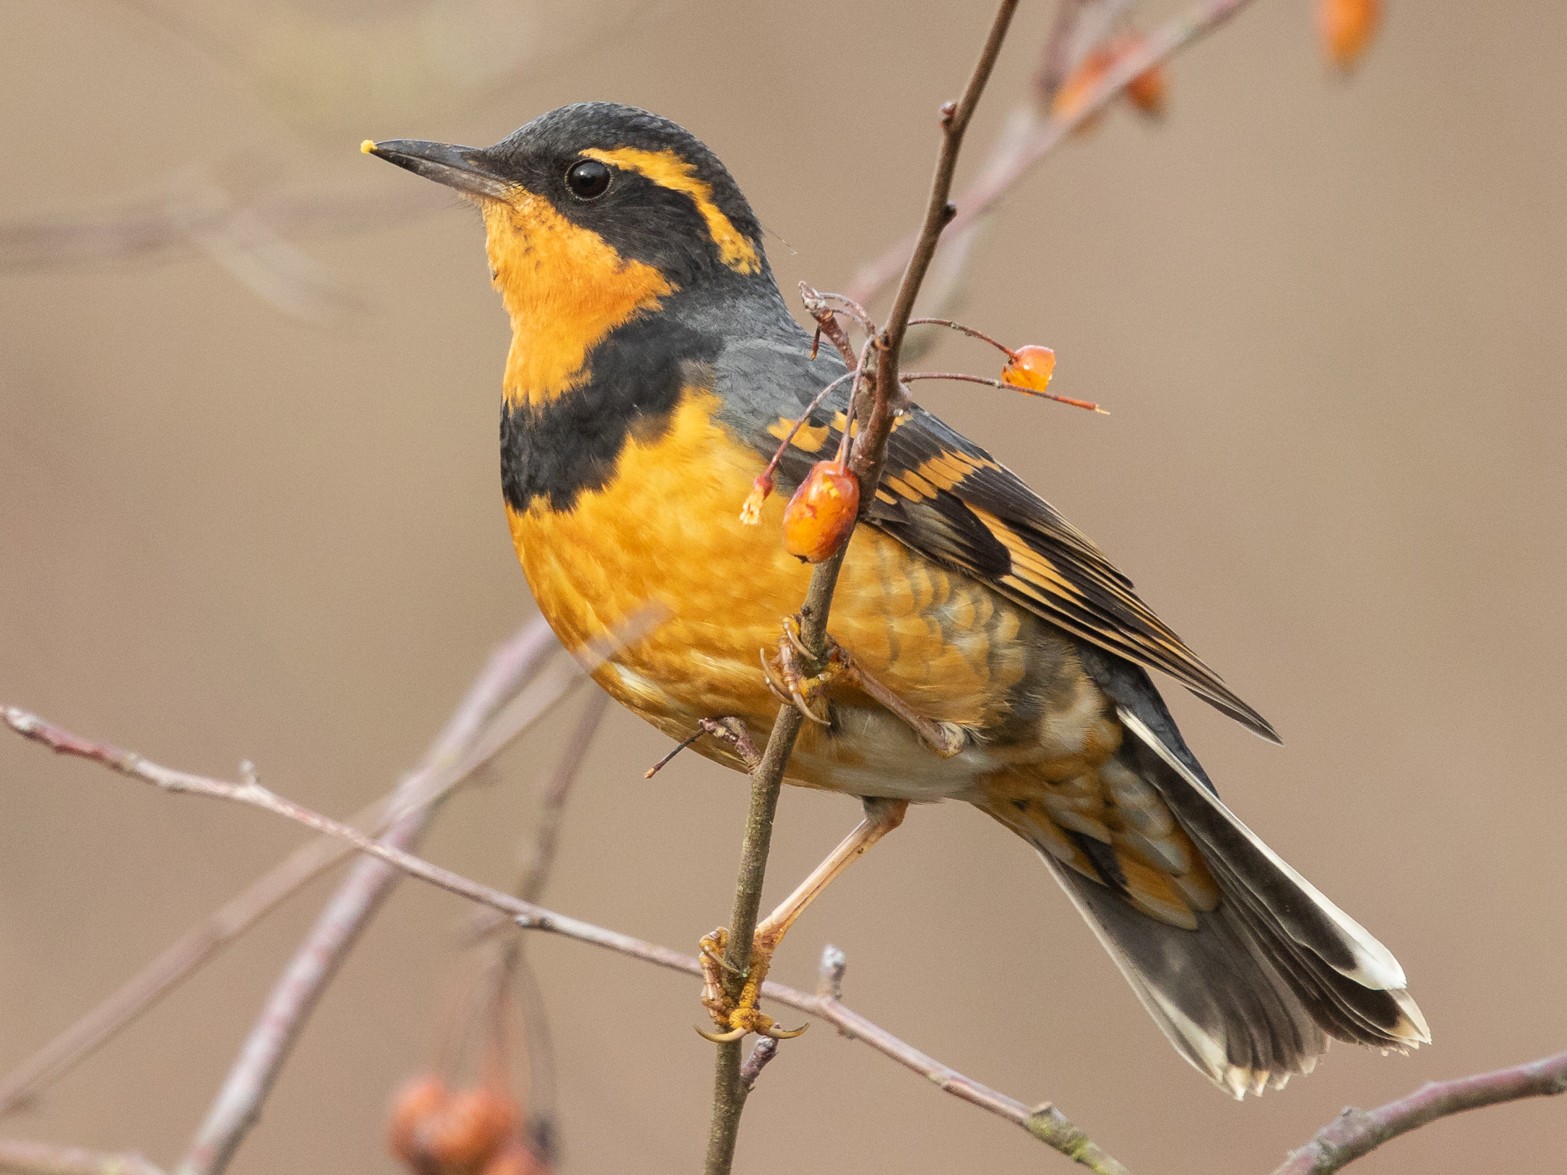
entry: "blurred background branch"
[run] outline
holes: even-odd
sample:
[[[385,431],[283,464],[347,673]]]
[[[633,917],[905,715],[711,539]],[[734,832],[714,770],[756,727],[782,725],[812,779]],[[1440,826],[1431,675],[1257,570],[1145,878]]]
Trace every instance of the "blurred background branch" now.
[[[224,799],[256,807],[347,842],[390,870],[403,872],[511,916],[521,928],[544,930],[697,976],[703,972],[698,959],[551,911],[416,858],[387,838],[375,842],[358,831],[265,791],[252,780],[234,783],[168,769],[134,754],[81,736],[10,706],[0,712],[12,730],[57,752],[85,758],[168,791]],[[1505,1069],[1427,1085],[1409,1096],[1370,1111],[1346,1110],[1285,1162],[1273,1175],[1329,1175],[1395,1137],[1463,1111],[1567,1091],[1567,1052]],[[834,1024],[845,1037],[865,1043],[950,1094],[1019,1125],[1036,1138],[1099,1175],[1126,1175],[1126,1170],[1049,1102],[1032,1107],[986,1086],[940,1062],[842,1004],[845,955],[831,946],[823,954],[817,991],[813,995],[770,981],[764,987],[765,998]],[[23,1171],[118,1171],[115,1162],[143,1162],[0,1139],[0,1166]],[[246,1082],[244,1104],[253,1116],[269,1080],[263,1075]],[[275,1011],[286,1029],[295,1031],[309,1010],[293,1004]],[[504,649],[464,707],[485,696],[482,686],[506,669]],[[244,1131],[242,1126],[217,1158],[205,1159],[221,1170]],[[336,902],[362,899],[362,888],[345,883]],[[753,1084],[765,1060],[758,1059],[742,1078]],[[307,999],[317,989],[306,983],[299,999]],[[149,1175],[157,1169],[144,1165],[128,1169]],[[578,739],[596,720],[580,723]],[[345,950],[334,937],[330,951]],[[321,961],[330,973],[331,954]]]
[[[136,1154],[114,1154],[15,1139],[0,1139],[0,1171],[12,1175],[163,1175],[161,1169]]]
[[[430,193],[394,183],[314,185],[310,191],[270,191],[274,177],[325,147],[334,149],[363,137],[363,126],[393,120],[420,121],[456,115],[498,102],[524,80],[535,80],[586,40],[632,35],[666,6],[652,1],[585,6],[546,0],[426,0],[377,12],[343,13],[327,5],[275,5],[229,10],[226,19],[159,0],[103,0],[135,33],[199,55],[219,76],[257,100],[272,130],[220,145],[218,165],[191,164],[164,180],[167,196],[132,200],[88,215],[0,221],[0,272],[174,260],[194,254],[206,255],[273,309],[310,321],[326,321],[352,308],[358,295],[351,282],[306,255],[301,240],[373,231],[449,204]]]
[[[378,839],[264,789],[254,777],[233,782],[168,768],[128,751],[77,734],[17,707],[0,707],[0,716],[14,732],[55,752],[85,759],[169,793],[225,800],[258,809],[349,844],[372,861],[504,913],[524,930],[539,930],[610,950],[664,968],[701,976],[703,969],[698,958],[541,907],[416,857],[387,837]],[[840,992],[845,961],[832,949],[824,956],[822,984],[814,995],[771,981],[762,986],[764,998],[835,1024],[845,1036],[863,1042],[956,1097],[1021,1125],[1033,1136],[1101,1175],[1124,1175],[1124,1168],[1105,1155],[1052,1104],[1031,1108],[946,1066],[842,1005]],[[223,1169],[256,1113],[287,1047],[261,1049],[275,1035],[297,1032],[321,983],[313,973],[297,992],[287,972],[273,999],[293,998],[262,1019],[220,1099],[197,1141],[212,1143],[185,1160]],[[370,905],[365,888],[349,877],[317,926],[322,931],[342,920],[336,905],[352,902],[351,916]],[[340,934],[325,944],[329,965],[344,948]]]

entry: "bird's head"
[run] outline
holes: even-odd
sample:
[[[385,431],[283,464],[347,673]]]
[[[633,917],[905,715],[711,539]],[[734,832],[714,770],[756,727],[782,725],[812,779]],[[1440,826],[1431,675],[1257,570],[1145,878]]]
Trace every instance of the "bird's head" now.
[[[547,391],[536,383],[569,378],[587,348],[638,312],[657,309],[669,297],[685,290],[719,291],[772,283],[754,214],[726,168],[701,142],[678,125],[640,109],[607,103],[584,103],[560,108],[538,117],[492,147],[478,148],[416,140],[367,141],[361,149],[449,187],[477,202],[484,219],[491,272],[518,335],[536,351],[566,348],[526,378],[534,381],[533,394]]]

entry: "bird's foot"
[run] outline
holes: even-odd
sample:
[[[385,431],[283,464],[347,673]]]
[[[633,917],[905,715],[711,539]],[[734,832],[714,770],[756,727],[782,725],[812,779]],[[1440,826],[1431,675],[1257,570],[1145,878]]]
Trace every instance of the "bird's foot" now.
[[[801,1035],[809,1025],[790,1030],[779,1029],[772,1017],[760,1010],[759,997],[776,943],[767,941],[759,933],[754,940],[749,967],[738,995],[730,996],[726,977],[735,973],[724,957],[729,941],[729,931],[719,927],[701,939],[699,953],[704,981],[701,1000],[719,1031],[713,1032],[697,1029],[700,1035],[716,1044],[738,1040],[748,1033],[755,1033],[777,1039],[789,1039]]]
[[[831,715],[824,696],[839,681],[853,681],[854,667],[851,657],[829,636],[826,640],[826,648],[819,672],[810,673],[807,668],[818,660],[806,649],[800,634],[798,617],[784,618],[781,635],[776,648],[776,660],[770,660],[765,649],[761,653],[762,668],[769,688],[782,702],[793,705],[808,719],[824,726],[831,725]]]
[[[770,689],[781,701],[795,705],[808,719],[827,726],[832,721],[823,701],[827,691],[839,684],[853,685],[910,727],[942,759],[954,756],[967,744],[969,735],[961,726],[932,719],[918,712],[889,687],[864,669],[858,661],[829,635],[826,639],[825,657],[820,671],[809,675],[804,668],[815,660],[801,638],[798,617],[785,618],[776,663],[769,662],[764,650],[761,663]]]

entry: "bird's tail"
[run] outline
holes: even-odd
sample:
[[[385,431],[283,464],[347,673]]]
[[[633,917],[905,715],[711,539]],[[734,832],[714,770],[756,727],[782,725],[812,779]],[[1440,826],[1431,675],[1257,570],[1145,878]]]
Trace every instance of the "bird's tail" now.
[[[1061,829],[1043,827],[1051,818],[1042,807],[1005,803],[982,804],[986,811],[1036,845],[1160,1028],[1195,1067],[1236,1097],[1283,1085],[1292,1074],[1310,1072],[1332,1037],[1400,1052],[1430,1039],[1426,1022],[1407,990],[1403,970],[1388,950],[1274,853],[1227,809],[1196,772],[1137,716],[1123,707],[1117,713],[1130,735],[1117,758],[1154,788],[1212,880],[1207,901],[1190,878],[1175,877],[1173,915],[1137,891],[1138,868],[1134,859],[1106,885],[1061,851]],[[1077,838],[1096,855],[1111,852]]]

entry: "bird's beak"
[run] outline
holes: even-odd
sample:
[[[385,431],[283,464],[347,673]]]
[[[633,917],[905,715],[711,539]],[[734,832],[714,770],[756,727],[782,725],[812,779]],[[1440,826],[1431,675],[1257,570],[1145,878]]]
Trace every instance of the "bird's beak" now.
[[[379,157],[421,176],[453,188],[466,195],[502,200],[512,196],[515,185],[498,174],[484,149],[426,141],[397,139],[379,142],[365,140],[361,145],[361,152]]]

